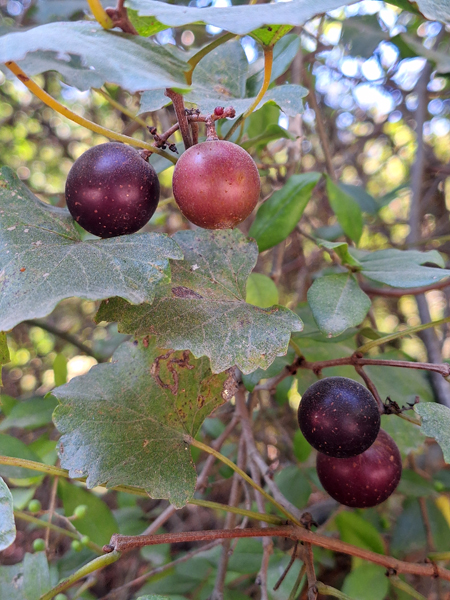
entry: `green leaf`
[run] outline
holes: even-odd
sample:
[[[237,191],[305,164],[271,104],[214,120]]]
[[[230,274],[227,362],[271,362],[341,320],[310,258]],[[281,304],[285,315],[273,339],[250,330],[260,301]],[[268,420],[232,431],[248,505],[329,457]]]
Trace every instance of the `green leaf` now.
[[[300,429],[295,432],[293,439],[293,451],[295,456],[299,462],[303,462],[307,460],[311,453],[312,449],[311,445],[307,441]]]
[[[358,260],[351,255],[348,248],[348,244],[345,242],[330,242],[332,241],[318,239],[317,242],[319,246],[332,250],[337,254],[341,261],[343,265],[360,266],[361,264]]]
[[[13,510],[13,501],[11,493],[3,479],[0,476],[0,551],[2,551],[9,547],[14,541],[16,537],[16,531]]]
[[[261,252],[276,245],[288,237],[295,228],[302,215],[314,189],[321,176],[319,173],[312,172],[291,176],[283,187],[275,192],[258,210],[256,216],[248,234],[255,239]]]
[[[154,41],[142,37],[111,30],[105,30],[96,22],[75,21],[69,22],[50,23],[23,31],[9,33],[0,37],[0,62],[17,61],[28,75],[32,75],[50,70],[56,70],[64,76],[68,84],[74,85],[83,90],[93,87],[100,87],[105,83],[114,83],[133,94],[138,91],[171,87],[188,89],[183,73],[189,69],[187,64]],[[66,56],[77,56],[79,60],[68,63],[64,60]],[[38,59],[31,58],[26,55],[39,51]],[[51,59],[47,64],[46,57]],[[77,75],[74,79],[74,68]]]
[[[332,209],[337,218],[340,225],[347,236],[357,243],[358,243],[361,237],[363,228],[363,220],[361,210],[357,202],[350,195],[345,192],[327,176],[326,179],[326,185],[329,202]]]
[[[169,600],[167,596],[162,597],[164,596],[156,595],[152,594],[153,595],[138,596],[140,597],[136,599],[138,600]]]
[[[389,590],[389,580],[386,574],[386,568],[373,564],[364,564],[354,569],[345,579],[342,589],[343,592],[356,600],[384,600]]]
[[[414,407],[415,412],[422,418],[422,424],[421,429],[426,436],[435,438],[441,447],[444,457],[445,463],[450,463],[450,408],[436,403],[420,403]]]
[[[358,325],[365,317],[371,305],[370,298],[361,290],[355,277],[350,273],[344,273],[325,276],[315,280],[307,293],[308,302],[320,330],[329,337],[337,336],[350,327]]]
[[[394,249],[386,249],[363,255],[357,256],[362,266],[362,274],[369,279],[392,286],[403,288],[425,286],[439,281],[450,276],[450,270],[431,266],[444,267],[445,265],[438,251],[422,252],[413,250],[405,251]]]
[[[186,260],[171,263],[172,279],[170,284],[159,286],[156,298],[152,305],[132,306],[119,299],[111,299],[101,304],[95,320],[119,321],[119,331],[140,336],[155,335],[159,346],[179,350],[189,349],[197,357],[207,355],[210,359],[213,372],[220,372],[237,365],[243,373],[249,373],[259,367],[266,368],[279,356],[286,353],[291,332],[301,330],[302,325],[300,319],[288,309],[279,306],[263,309],[245,303],[245,289],[247,279],[256,262],[258,254],[256,244],[243,236],[239,229],[218,231],[194,230],[177,232],[173,238],[183,250]]]
[[[247,280],[246,295],[246,303],[263,308],[268,308],[278,303],[279,301],[279,295],[277,287],[271,278],[265,275],[257,273],[252,273]]]
[[[0,434],[0,455],[39,462],[42,462],[37,454],[28,448],[26,444],[17,438],[4,434]],[[37,476],[37,472],[28,469],[16,466],[12,466],[0,465],[0,475],[4,477],[19,479],[29,478],[33,478]]]
[[[343,22],[340,41],[348,50],[352,56],[359,56],[365,58],[371,57],[373,53],[381,42],[389,40],[389,35],[384,33],[381,28],[378,19],[376,15],[364,15],[345,19]]]
[[[53,362],[54,378],[55,382],[55,386],[64,385],[67,381],[67,376],[68,372],[67,367],[67,359],[62,353],[58,353],[55,358]]]
[[[379,207],[375,199],[363,188],[357,186],[346,184],[339,182],[338,185],[344,192],[352,197],[359,205],[362,211],[366,213],[373,214],[377,214]]]
[[[83,504],[87,507],[86,516],[75,519],[72,523],[81,534],[90,536],[91,541],[101,546],[110,542],[111,535],[120,531],[116,520],[106,503],[93,492],[89,492],[83,488],[60,479],[58,486],[58,494],[62,501],[65,514],[66,517],[71,517],[76,507]]]
[[[45,552],[39,552],[32,554],[26,553],[22,563],[18,563],[12,566],[0,566],[0,586],[2,597],[8,600],[39,600],[40,596],[49,591],[51,584],[48,564]]]
[[[425,528],[423,522],[422,512],[417,498],[407,498],[403,504],[403,509],[396,519],[390,543],[390,552],[395,556],[410,556],[412,552],[420,550],[424,552],[427,544]],[[430,525],[431,534],[437,551],[448,551],[448,541],[450,534],[450,530],[447,521],[432,499],[426,499],[426,508]]]
[[[228,563],[228,570],[237,573],[253,574],[257,572],[261,565],[262,555],[263,550],[261,542],[254,539],[244,539],[239,539]]]
[[[303,473],[296,465],[290,465],[275,474],[274,480],[284,497],[295,506],[300,509],[305,509],[312,490],[310,485]]]
[[[247,150],[251,148],[262,146],[266,146],[270,141],[281,139],[296,139],[288,131],[281,127],[277,124],[269,124],[266,128],[261,134],[255,137],[245,141],[241,143],[242,147]]]
[[[260,42],[263,46],[270,47],[274,46],[278,41],[292,29],[293,25],[267,25],[263,27],[255,30],[251,32],[251,37]]]
[[[0,331],[0,387],[2,383],[2,366],[10,361],[10,356],[8,347],[7,342],[6,333]]]
[[[300,26],[316,15],[324,13],[342,6],[342,0],[321,0],[315,3],[304,0],[294,0],[288,3],[265,4],[254,6],[249,5],[239,6],[197,8],[178,5],[171,5],[154,0],[128,0],[127,4],[142,16],[153,16],[163,23],[169,26],[178,27],[192,23],[203,22],[239,35],[245,35],[268,24]],[[347,1],[343,4],[352,3]]]
[[[169,276],[168,259],[182,256],[176,244],[165,235],[146,233],[107,239],[82,241],[67,210],[53,207],[44,203],[31,193],[9,168],[3,167],[0,177],[0,329],[9,330],[23,320],[45,316],[51,312],[60,300],[74,296],[95,300],[117,295],[136,303],[152,300],[157,284]]]
[[[341,541],[352,544],[358,547],[372,551],[381,554],[385,554],[385,548],[383,540],[380,534],[374,526],[366,519],[355,512],[342,512],[336,516],[335,521],[340,533]]]
[[[21,428],[34,429],[41,427],[52,422],[52,414],[56,404],[55,399],[50,397],[38,397],[18,402],[13,408],[9,415],[0,424],[0,431],[4,431],[12,427],[17,427]]]
[[[449,0],[417,0],[417,4],[420,11],[427,19],[434,21],[438,21],[446,23],[450,23],[450,5]]]
[[[127,343],[121,345],[112,357],[112,362],[95,366],[87,374],[73,379],[66,385],[55,389],[53,393],[61,403],[56,409],[54,415],[55,426],[63,433],[60,443],[61,466],[68,469],[71,477],[87,476],[88,487],[106,483],[111,486],[125,484],[143,487],[152,497],[169,499],[177,508],[183,506],[194,495],[196,477],[185,435],[195,436],[203,421],[210,412],[234,394],[234,380],[229,372],[212,376],[207,359],[195,360],[187,353],[176,353],[159,350],[151,343]]]
[[[433,484],[419,475],[419,474],[410,469],[403,469],[401,479],[396,491],[410,497],[422,497],[433,496],[437,493]]]
[[[140,17],[136,10],[127,9],[128,17],[136,30],[140,36],[147,37],[154,35],[161,31],[167,29],[167,26],[161,23],[155,19],[151,17]]]

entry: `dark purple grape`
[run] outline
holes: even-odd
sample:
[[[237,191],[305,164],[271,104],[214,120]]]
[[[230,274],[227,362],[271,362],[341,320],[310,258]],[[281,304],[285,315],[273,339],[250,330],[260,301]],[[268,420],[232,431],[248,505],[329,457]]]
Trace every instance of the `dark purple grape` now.
[[[120,143],[112,142],[99,145],[89,149],[76,161],[69,172],[66,183],[66,204],[72,216],[78,224],[89,232],[102,238],[106,238],[134,233],[143,227],[150,219],[154,213],[158,204],[160,187],[156,173],[152,166],[143,159],[136,149]]]
[[[317,454],[316,466],[319,479],[324,488],[332,498],[347,506],[357,508],[366,508],[378,505],[386,500],[395,490],[400,480],[402,471],[402,464],[399,450],[392,437],[381,429],[375,441],[365,452],[350,458],[334,458],[321,453]]]
[[[368,389],[359,383],[351,379],[343,377],[330,377],[318,381],[309,387],[303,395],[298,410],[298,420],[301,431],[307,440],[316,450],[330,456],[341,458],[355,456],[365,451],[375,440],[380,428],[380,416],[376,400]]]

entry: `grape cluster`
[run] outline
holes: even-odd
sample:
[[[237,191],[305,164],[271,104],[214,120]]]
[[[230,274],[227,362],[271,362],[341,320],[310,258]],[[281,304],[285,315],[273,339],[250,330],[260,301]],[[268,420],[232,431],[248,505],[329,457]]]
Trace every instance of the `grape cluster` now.
[[[74,220],[87,231],[102,238],[131,234],[142,228],[152,217],[159,202],[160,188],[157,175],[153,167],[133,148],[117,142],[109,142],[89,149],[74,163],[67,177],[65,192],[67,206]],[[193,145],[181,156],[175,167],[173,178],[173,193],[180,210],[192,223],[207,229],[221,229],[234,227],[245,219],[255,209],[260,193],[260,180],[258,170],[253,160],[245,150],[231,142],[216,140]]]
[[[370,392],[361,384],[345,377],[330,377],[318,381],[308,388],[301,400],[298,411],[298,420],[301,431],[309,443],[318,451],[316,465],[319,480],[329,495],[342,504],[352,507],[365,508],[375,506],[385,501],[394,491],[400,480],[402,469],[401,457],[395,442],[387,433],[380,429],[380,416],[376,400]]]

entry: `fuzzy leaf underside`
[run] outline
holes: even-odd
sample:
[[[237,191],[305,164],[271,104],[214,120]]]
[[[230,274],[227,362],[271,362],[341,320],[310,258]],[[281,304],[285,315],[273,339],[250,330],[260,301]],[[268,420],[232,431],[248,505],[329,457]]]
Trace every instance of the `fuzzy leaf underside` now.
[[[138,234],[113,238],[82,241],[74,226],[74,221],[67,210],[53,207],[40,201],[13,173],[11,169],[4,167],[0,173],[0,330],[7,331],[23,320],[42,317],[50,313],[61,299],[76,296],[96,301],[113,295],[122,297],[135,304],[152,300],[159,281],[167,280],[170,273],[168,259],[183,257],[178,246],[167,236],[159,234]]]
[[[123,33],[115,29],[106,31],[97,22],[76,21],[48,23],[27,30],[8,33],[0,37],[0,63],[11,61],[18,62],[28,76],[54,69],[61,73],[69,84],[84,90],[94,87],[100,87],[105,83],[114,83],[133,94],[138,91],[172,87],[188,89],[183,73],[188,69],[188,64],[151,39]]]
[[[421,430],[427,436],[435,438],[441,447],[444,457],[445,462],[450,464],[450,410],[448,407],[430,402],[417,404],[414,408],[415,412],[420,415],[422,422]]]
[[[103,302],[96,317],[97,322],[117,320],[121,331],[141,336],[154,335],[159,346],[179,350],[189,349],[197,357],[206,355],[210,358],[212,371],[217,373],[236,365],[246,374],[259,367],[266,368],[279,356],[286,353],[291,331],[301,331],[302,321],[288,309],[277,305],[264,309],[245,303],[246,281],[257,260],[258,252],[256,244],[242,235],[238,230],[210,231],[180,231],[174,235],[174,239],[182,249],[185,257],[183,261],[173,262],[171,266],[172,278],[170,284],[159,286],[153,305],[132,306],[117,298]]]
[[[110,363],[95,366],[85,375],[75,378],[52,392],[60,402],[54,413],[55,426],[62,432],[59,451],[62,466],[68,469],[71,477],[87,477],[88,488],[101,484],[137,486],[143,488],[154,498],[165,498],[178,507],[184,506],[195,492],[196,474],[185,438],[196,434],[203,421],[214,409],[233,396],[235,389],[234,380],[228,371],[217,376],[211,373],[207,359],[194,360],[188,352],[176,353],[159,349],[147,340],[139,344],[128,342],[119,347]]]
[[[0,551],[4,550],[10,546],[14,541],[16,536],[16,531],[13,510],[13,502],[11,493],[3,479],[0,476]]]
[[[239,35],[244,35],[267,25],[284,25],[301,26],[316,15],[324,13],[342,6],[342,0],[323,0],[313,3],[307,0],[291,0],[293,2],[268,4],[222,7],[198,8],[175,5],[171,5],[154,0],[128,0],[127,5],[138,12],[142,16],[155,16],[160,22],[169,26],[178,27],[193,23],[202,22]],[[353,3],[346,1],[344,5]]]

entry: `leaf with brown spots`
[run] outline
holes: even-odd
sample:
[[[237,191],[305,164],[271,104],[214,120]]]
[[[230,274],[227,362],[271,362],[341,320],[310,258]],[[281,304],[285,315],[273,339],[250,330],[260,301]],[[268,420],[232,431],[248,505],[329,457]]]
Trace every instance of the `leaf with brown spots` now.
[[[154,302],[133,306],[118,298],[113,298],[101,305],[95,320],[118,321],[121,332],[134,334],[138,336],[155,335],[159,346],[179,350],[189,350],[197,357],[206,355],[210,358],[212,371],[218,373],[236,365],[244,373],[252,372],[259,367],[267,369],[276,357],[286,353],[291,332],[302,330],[302,322],[298,316],[286,308],[276,305],[263,309],[245,302],[247,280],[257,260],[258,250],[256,243],[236,229],[217,231],[196,230],[178,232],[172,237],[183,251],[184,260],[171,262],[172,283],[161,285],[157,290]]]
[[[59,449],[62,467],[69,469],[71,477],[87,476],[87,485],[92,488],[100,484],[137,486],[143,488],[154,498],[165,498],[178,507],[184,506],[195,493],[196,475],[188,446],[184,440],[186,435],[195,436],[206,417],[215,409],[234,395],[235,381],[231,371],[213,376],[206,358],[196,360],[190,353],[162,350],[154,346],[154,340],[150,339],[145,343],[123,343],[113,356],[112,362],[95,366],[87,374],[73,379],[67,384],[57,388],[52,392],[60,402],[54,413],[54,423],[62,433]]]

